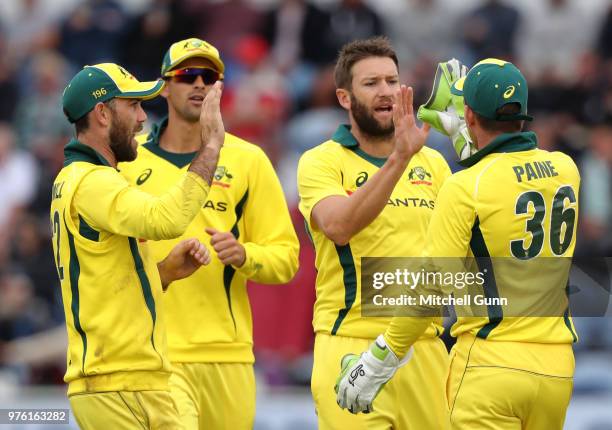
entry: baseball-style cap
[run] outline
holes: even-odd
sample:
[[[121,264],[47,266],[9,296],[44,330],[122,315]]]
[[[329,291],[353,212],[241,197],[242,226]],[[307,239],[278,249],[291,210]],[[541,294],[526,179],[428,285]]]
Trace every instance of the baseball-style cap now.
[[[114,63],[102,63],[91,66],[86,66],[74,76],[65,89],[62,98],[63,107],[70,122],[74,123],[93,109],[97,103],[107,101],[113,98],[130,98],[146,100],[156,97],[161,91],[164,85],[164,80],[140,82],[124,68]]]
[[[224,73],[225,66],[219,55],[219,51],[212,45],[207,42],[197,38],[189,38],[172,44],[166,53],[163,60],[161,70],[161,75],[163,76],[183,61],[189,58],[196,57],[206,58],[212,62],[220,73]]]
[[[477,113],[486,118],[499,121],[526,120],[531,121],[533,118],[527,114],[528,90],[527,82],[518,68],[509,62],[493,58],[489,58],[479,62],[473,66],[466,76],[456,81],[451,88],[451,93],[464,97],[464,103]],[[520,113],[504,115],[496,113],[498,109],[509,103],[518,103],[520,107]]]

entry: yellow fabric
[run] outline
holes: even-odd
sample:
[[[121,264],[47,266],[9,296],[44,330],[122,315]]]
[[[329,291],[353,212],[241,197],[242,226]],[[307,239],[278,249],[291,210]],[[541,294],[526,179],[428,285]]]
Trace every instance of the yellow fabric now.
[[[202,180],[190,174],[183,177],[170,193],[160,198],[155,198],[133,188],[112,168],[95,161],[95,155],[90,158],[84,157],[79,161],[74,160],[61,170],[54,182],[51,209],[54,256],[60,278],[68,336],[67,371],[64,379],[69,384],[68,393],[111,391],[166,390],[170,367],[166,351],[165,320],[160,306],[162,291],[156,260],[138,238],[159,239],[177,234],[177,228],[187,224],[205,200],[208,188]],[[76,142],[74,146],[87,151],[87,147]]]
[[[475,165],[454,175],[446,181],[438,197],[436,209],[430,222],[427,245],[424,251],[424,256],[441,257],[462,257],[474,255],[478,250],[474,244],[478,241],[477,231],[481,234],[488,254],[492,257],[512,257],[511,241],[524,240],[527,248],[533,240],[526,226],[535,216],[534,206],[530,203],[526,214],[519,215],[515,214],[518,198],[528,192],[534,192],[541,196],[545,206],[542,222],[543,236],[542,249],[532,264],[524,263],[508,264],[507,260],[500,264],[493,260],[494,275],[499,297],[508,296],[530,298],[536,303],[540,296],[544,297],[551,291],[565,291],[565,283],[553,281],[563,278],[557,263],[568,263],[560,259],[545,261],[549,257],[572,257],[575,245],[580,179],[578,171],[573,161],[563,153],[534,149],[525,151],[492,153],[486,156]],[[578,339],[571,318],[567,317],[503,317],[499,322],[491,320],[486,316],[465,318],[461,316],[451,330],[453,337],[465,334],[477,335],[490,340],[516,341],[546,343],[572,343]],[[576,200],[572,204],[568,199],[562,200],[565,209],[572,208],[577,212],[569,245],[562,254],[551,248],[551,214],[555,196],[562,187],[571,187]],[[412,322],[406,318],[394,318],[384,337],[393,350],[401,354],[409,348],[416,326],[408,327]],[[524,174],[519,182],[514,168],[536,162],[543,163],[550,162],[557,176],[526,180]],[[537,271],[532,270],[538,262],[543,263],[536,267]]]
[[[163,89],[163,80],[154,81],[140,82],[130,73],[123,67],[113,63],[100,63],[89,67],[96,68],[104,72],[115,84],[122,94],[117,97],[123,97],[130,98],[134,96],[134,93],[146,93],[137,97],[144,100],[156,97]],[[157,87],[156,91],[152,91]]]
[[[451,365],[447,388],[452,430],[488,429],[493,430],[561,430],[563,425],[573,386],[574,359],[571,344],[545,344],[499,341],[493,342],[466,335],[460,337],[451,351]]]
[[[234,430],[247,430],[253,428],[255,413],[255,406],[256,392],[253,365],[245,363],[181,363],[173,365],[173,373],[170,380],[171,395],[177,406],[181,422],[186,430],[230,429]]]
[[[315,340],[314,355],[314,365],[312,373],[311,387],[318,417],[318,430],[338,430],[425,429],[448,430],[448,410],[444,393],[448,366],[448,352],[440,339],[434,338],[420,340],[415,343],[413,356],[407,364],[399,369],[392,379],[382,389],[373,403],[374,411],[369,414],[353,414],[337,406],[334,384],[340,370],[340,360],[346,354],[365,351],[373,340],[334,336],[323,333],[318,333]]]
[[[320,200],[333,195],[346,196],[357,189],[366,178],[371,178],[380,168],[364,157],[363,154],[338,142],[330,140],[306,152],[300,159],[298,170],[299,207],[308,225],[316,251],[316,299],[313,324],[315,332],[336,334],[351,337],[374,338],[385,330],[390,318],[361,318],[361,257],[419,256],[426,243],[426,233],[440,187],[450,174],[450,169],[441,155],[436,151],[426,147],[414,156],[392,194],[386,207],[371,224],[353,237],[348,245],[337,246],[311,224],[311,211]],[[430,337],[440,334],[444,328],[437,322],[429,326],[425,336]],[[422,173],[421,179],[416,172]]]
[[[252,316],[246,288],[247,279],[266,284],[280,284],[288,282],[297,271],[299,246],[279,181],[269,160],[261,149],[230,134],[226,135],[214,179],[208,198],[181,238],[165,241],[147,242],[153,256],[160,260],[181,239],[195,236],[208,245],[211,237],[205,233],[205,227],[212,227],[222,232],[233,231],[246,249],[247,262],[240,268],[222,265],[211,248],[212,262],[196,271],[192,276],[171,284],[163,299],[167,323],[169,355],[172,362],[234,362],[251,363],[255,360],[252,351]],[[139,146],[137,160],[130,163],[121,163],[119,167],[127,181],[143,191],[156,195],[163,193],[187,170],[189,161],[180,161],[157,146],[156,134],[151,134],[147,142],[146,136],[138,137],[144,144]]]
[[[176,406],[168,391],[118,391],[110,392],[72,395],[69,400],[72,410],[80,429],[85,430],[97,430],[102,429],[125,430],[145,429],[150,430],[180,430],[184,428],[179,420]]]

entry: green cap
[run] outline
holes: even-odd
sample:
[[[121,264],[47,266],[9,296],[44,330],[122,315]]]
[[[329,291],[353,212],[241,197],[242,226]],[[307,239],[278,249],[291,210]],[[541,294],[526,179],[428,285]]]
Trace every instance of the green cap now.
[[[205,58],[211,61],[214,65],[218,72],[223,73],[225,68],[224,64],[220,57],[219,52],[213,45],[203,40],[196,38],[190,38],[173,43],[166,53],[163,60],[160,74],[164,77],[166,73],[174,68],[180,63],[189,58],[196,57]]]
[[[164,80],[140,82],[124,68],[114,63],[102,63],[91,66],[86,66],[74,76],[65,89],[62,98],[63,107],[69,121],[74,123],[93,109],[97,103],[107,101],[113,98],[132,98],[145,100],[156,97],[164,87]]]
[[[528,90],[527,82],[518,68],[509,62],[493,58],[488,58],[477,63],[464,78],[457,80],[450,89],[452,94],[463,96],[465,104],[477,113],[486,118],[499,121],[527,120],[531,122],[533,118],[527,114]],[[520,112],[516,114],[503,115],[497,113],[498,109],[509,103],[518,103],[520,107]]]

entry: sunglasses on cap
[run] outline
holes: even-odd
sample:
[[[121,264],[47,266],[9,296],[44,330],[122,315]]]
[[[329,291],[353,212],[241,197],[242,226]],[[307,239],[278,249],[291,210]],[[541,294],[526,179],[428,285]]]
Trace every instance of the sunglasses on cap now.
[[[223,74],[211,68],[191,67],[187,68],[179,69],[168,71],[164,76],[164,78],[174,77],[176,82],[188,84],[193,84],[199,75],[201,76],[205,85],[211,85],[219,80],[223,80],[224,78]]]

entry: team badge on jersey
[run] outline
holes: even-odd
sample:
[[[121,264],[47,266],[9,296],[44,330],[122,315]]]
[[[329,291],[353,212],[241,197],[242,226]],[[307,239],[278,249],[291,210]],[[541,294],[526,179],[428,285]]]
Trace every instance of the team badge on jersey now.
[[[225,166],[218,166],[215,171],[213,184],[228,188],[230,187],[230,183],[233,178],[233,176],[228,170]]]
[[[422,184],[427,185],[432,185],[431,178],[432,180],[432,175],[428,172],[421,166],[418,166],[411,169],[408,175],[408,178],[412,185],[413,184],[418,185]]]

